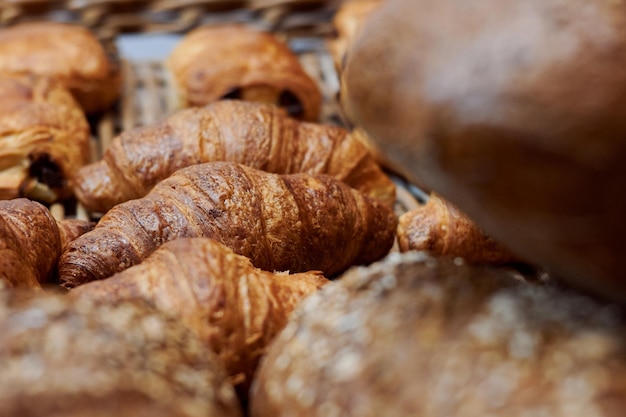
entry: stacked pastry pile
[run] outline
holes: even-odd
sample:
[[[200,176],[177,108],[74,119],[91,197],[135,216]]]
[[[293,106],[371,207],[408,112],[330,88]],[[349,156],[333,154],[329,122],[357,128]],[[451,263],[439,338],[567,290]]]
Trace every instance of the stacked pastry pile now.
[[[396,186],[382,167],[391,165],[364,132],[318,123],[322,93],[287,46],[271,34],[236,25],[198,28],[187,35],[166,62],[180,101],[180,109],[158,123],[120,133],[98,161],[89,161],[87,116],[115,105],[121,80],[116,61],[84,28],[55,24],[29,24],[0,31],[0,89],[2,93],[0,128],[0,280],[0,361],[0,415],[16,415],[287,416],[460,416],[499,415],[616,416],[626,401],[623,312],[620,307],[591,299],[550,283],[528,283],[513,269],[499,267],[524,261],[481,230],[466,216],[435,192],[413,212],[395,213]],[[353,1],[336,15],[339,38],[330,45],[338,70],[364,19],[378,9],[380,1]],[[46,204],[76,200],[90,212],[93,222],[54,219]]]

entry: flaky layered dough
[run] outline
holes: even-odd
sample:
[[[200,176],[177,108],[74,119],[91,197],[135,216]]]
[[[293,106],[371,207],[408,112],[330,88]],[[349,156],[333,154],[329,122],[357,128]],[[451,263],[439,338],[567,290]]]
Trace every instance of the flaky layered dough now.
[[[520,258],[515,255],[509,250],[479,229],[469,218],[456,207],[435,193],[431,193],[428,201],[420,207],[402,214],[399,218],[398,228],[397,232],[399,249],[403,251],[415,250],[429,252],[432,256],[459,257],[471,264],[503,264],[513,262],[521,262]]]
[[[49,203],[72,196],[70,180],[78,169],[88,162],[90,156],[89,139],[89,126],[83,112],[69,93],[57,84],[48,80],[29,77],[0,77],[0,167],[0,199],[9,199],[23,196]]]
[[[393,256],[369,268],[355,268],[307,299],[292,314],[286,327],[273,342],[257,373],[256,389],[252,393],[251,416],[256,417],[316,416],[355,417],[437,417],[448,416],[463,417],[492,416],[617,417],[622,415],[626,401],[626,367],[625,316],[623,308],[550,286],[523,284],[499,269],[460,266],[411,253]]]
[[[111,303],[127,300],[140,299],[177,318],[189,329],[195,330],[209,347],[217,353],[233,383],[239,388],[240,395],[245,396],[258,362],[269,343],[284,326],[288,316],[302,298],[316,291],[328,282],[321,274],[314,272],[295,274],[274,274],[253,267],[248,258],[235,254],[232,250],[212,239],[204,238],[189,238],[167,242],[141,263],[107,279],[80,286],[69,292],[74,297]]]
[[[355,264],[369,263],[385,255],[393,245],[397,220],[390,207],[367,197],[338,180],[328,176],[303,174],[281,175],[267,173],[234,163],[214,162],[183,168],[159,184],[145,197],[117,205],[102,217],[95,229],[74,241],[63,254],[59,264],[59,272],[62,285],[69,287],[110,276],[140,262],[165,242],[183,237],[211,237],[231,248],[236,253],[249,257],[255,266],[264,270],[299,272],[317,269],[329,277]]]
[[[124,133],[113,140],[102,160],[80,169],[75,178],[75,193],[84,206],[95,212],[105,212],[116,204],[146,195],[155,184],[182,167],[205,162],[218,161],[236,162],[255,168],[279,174],[302,173],[332,175],[368,195],[382,200],[391,206],[395,200],[395,185],[380,168],[366,147],[344,129],[318,124],[300,122],[288,117],[274,106],[240,101],[221,101],[204,107],[179,111],[162,123],[152,126],[138,128]]]
[[[0,29],[0,73],[16,75],[31,75],[50,78],[58,82],[72,92],[86,112],[91,113],[107,109],[115,102],[121,92],[121,79],[119,66],[113,53],[106,50],[94,35],[84,27],[54,22],[36,22],[20,24]]]
[[[201,106],[223,98],[237,98],[245,100],[271,103],[284,107],[294,117],[309,121],[317,121],[321,108],[321,94],[316,83],[303,69],[297,56],[282,42],[270,33],[262,32],[243,25],[232,24],[199,28],[189,33],[173,51],[167,60],[167,66],[174,79],[179,97],[183,106]]]
[[[167,317],[142,303],[123,302],[100,304],[58,296],[19,297],[7,291],[0,291],[0,329],[2,336],[0,347],[0,416],[56,417],[112,416],[127,417],[149,416],[154,417],[238,417],[242,414],[232,387],[227,382],[225,372],[215,355],[201,343],[197,336],[180,325],[178,321]]]
[[[0,201],[0,281],[4,282],[6,286],[15,288],[36,289],[41,288],[41,283],[48,281],[52,276],[60,255],[67,245],[78,236],[93,228],[94,223],[78,220],[64,220],[57,222],[46,207],[36,202],[22,198],[12,200]]]

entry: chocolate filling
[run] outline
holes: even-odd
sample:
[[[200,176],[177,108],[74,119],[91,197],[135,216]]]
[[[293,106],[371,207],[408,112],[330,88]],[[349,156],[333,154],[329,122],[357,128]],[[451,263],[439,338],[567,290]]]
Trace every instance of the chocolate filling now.
[[[33,159],[29,168],[29,176],[36,178],[41,183],[46,184],[50,189],[61,188],[64,186],[65,179],[59,166],[46,154],[39,155]]]

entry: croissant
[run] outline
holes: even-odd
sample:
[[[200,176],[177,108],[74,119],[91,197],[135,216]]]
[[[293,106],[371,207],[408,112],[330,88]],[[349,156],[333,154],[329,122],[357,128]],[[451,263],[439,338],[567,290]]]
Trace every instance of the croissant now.
[[[89,137],[89,126],[83,112],[69,93],[57,84],[44,79],[36,79],[29,77],[0,77],[0,144],[0,199],[10,199],[22,196],[48,203],[67,198],[72,195],[70,180],[79,167],[87,163],[90,156]]]
[[[120,302],[112,304],[99,304],[81,300],[72,300],[65,296],[42,295],[26,297],[12,291],[0,291],[0,328],[3,332],[0,347],[0,416],[56,417],[136,417],[140,416],[163,417],[240,417],[242,413],[233,389],[216,355],[204,346],[197,336],[174,320],[140,302]]]
[[[142,299],[180,320],[187,328],[195,330],[212,350],[218,354],[233,383],[237,385],[244,396],[260,358],[271,340],[284,326],[290,313],[301,299],[320,288],[329,281],[317,272],[294,274],[274,274],[253,267],[248,258],[236,254],[230,249],[214,240],[205,238],[189,238],[167,242],[140,264],[132,267],[107,279],[80,286],[69,292],[71,296],[106,302],[117,302],[121,300]]]
[[[184,237],[212,237],[242,255],[249,257],[256,267],[269,271],[285,271],[298,272],[317,270],[330,277],[354,264],[369,263],[385,255],[393,245],[397,220],[390,207],[366,196],[330,176],[301,174],[281,175],[267,173],[234,163],[214,162],[183,168],[160,183],[145,197],[117,205],[101,218],[95,229],[72,242],[59,261],[60,283],[67,288],[110,276],[140,262],[165,242]]]
[[[429,198],[425,205],[400,215],[397,233],[398,237],[398,244],[401,251],[418,250],[424,250],[435,256],[459,257],[471,264],[489,263],[496,264],[502,264],[522,261],[516,255],[482,231],[463,213],[454,206],[435,193],[431,193]]]
[[[202,27],[190,32],[172,52],[168,58],[166,64],[176,86],[176,90],[183,106],[202,106],[214,101],[225,98],[270,103],[283,107],[295,118],[311,121],[318,121],[321,105],[321,93],[316,83],[302,67],[298,58],[287,46],[271,33],[264,32],[242,25],[232,24],[209,27]]]
[[[72,93],[86,112],[93,113],[107,109],[115,102],[121,91],[121,75],[120,68],[115,52],[106,47],[87,29],[81,26],[54,22],[31,22],[0,29],[0,74],[26,74],[53,79],[58,82]]]
[[[303,172],[312,174],[323,173],[331,175],[362,191],[391,205],[395,200],[395,185],[384,173],[364,146],[341,128],[295,121],[273,106],[239,101],[221,101],[202,108],[181,110],[162,123],[125,132],[113,140],[102,160],[81,168],[75,177],[74,188],[77,197],[85,207],[94,212],[105,212],[116,204],[144,196],[158,182],[182,167],[203,162],[226,161],[241,163],[259,169],[281,174]]]
[[[0,201],[0,282],[4,282],[5,286],[30,289],[39,289],[42,283],[50,280],[60,255],[70,242],[80,235],[93,228],[94,223],[78,220],[65,220],[58,222],[53,218],[49,210],[41,204],[24,198]]]

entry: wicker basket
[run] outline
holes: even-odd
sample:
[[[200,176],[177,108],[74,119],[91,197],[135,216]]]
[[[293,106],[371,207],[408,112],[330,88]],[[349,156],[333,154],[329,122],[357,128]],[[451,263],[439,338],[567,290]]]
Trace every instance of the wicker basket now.
[[[333,61],[327,49],[327,42],[333,35],[332,18],[340,2],[315,0],[258,0],[254,1],[220,0],[24,0],[0,3],[0,26],[8,26],[25,21],[60,21],[87,26],[106,43],[114,47],[118,45],[121,38],[129,36],[148,37],[155,34],[181,36],[196,26],[223,23],[244,23],[260,29],[273,32],[286,42],[299,57],[305,69],[318,83],[324,97],[321,122],[341,125],[342,121],[336,97],[339,85]],[[124,81],[122,96],[117,106],[108,113],[90,121],[92,125],[92,160],[99,159],[111,140],[122,131],[159,121],[171,113],[176,105],[172,87],[164,69],[162,59],[136,59],[132,53],[121,60]],[[390,173],[398,185],[398,203],[395,210],[399,214],[417,206],[423,195],[419,189]],[[91,215],[78,204],[54,204],[51,209],[56,218],[74,217],[88,219]]]

